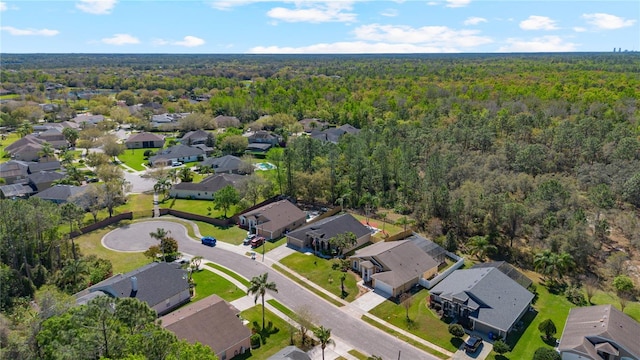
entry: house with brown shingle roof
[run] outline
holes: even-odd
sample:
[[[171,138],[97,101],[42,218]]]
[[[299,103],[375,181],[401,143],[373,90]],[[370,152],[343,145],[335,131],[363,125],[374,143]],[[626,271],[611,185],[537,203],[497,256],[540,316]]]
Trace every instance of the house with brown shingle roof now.
[[[250,348],[250,340],[251,332],[249,328],[244,325],[241,319],[237,316],[240,311],[216,295],[212,295],[197,302],[181,308],[160,318],[161,323],[164,328],[172,332],[179,338],[194,343],[198,342],[211,348],[219,359],[230,359],[242,354]]]
[[[40,158],[39,153],[43,147],[44,140],[37,137],[31,134],[29,134],[9,145],[3,150],[12,156],[10,157],[15,160],[30,161],[35,161]]]
[[[247,229],[251,232],[264,237],[266,239],[275,239],[290,231],[302,226],[306,223],[306,213],[288,200],[281,200],[263,206],[240,215],[239,216],[239,226]]]
[[[214,196],[214,193],[229,185],[230,185],[237,189],[246,178],[245,176],[234,174],[228,174],[217,174],[209,176],[198,183],[188,182],[182,182],[173,186],[170,191],[170,197],[175,198],[213,200]]]
[[[164,137],[159,135],[146,132],[141,133],[133,134],[125,141],[125,144],[128,149],[149,148],[163,148],[165,141]]]
[[[353,249],[363,245],[370,241],[371,237],[371,230],[366,227],[350,214],[346,213],[329,217],[313,222],[287,234],[287,245],[301,250],[312,249],[318,251],[330,251],[329,240],[339,234],[344,234],[350,232],[354,234],[356,238],[356,243],[352,246],[341,251],[345,253]]]
[[[376,290],[395,297],[400,295],[419,283],[421,279],[430,279],[438,273],[439,262],[430,256],[409,240],[398,240],[400,241],[382,242],[371,245],[357,251],[350,259],[354,271],[359,272],[366,283],[371,282],[372,287]]]
[[[599,360],[603,359],[614,360],[623,360],[640,359],[640,323],[609,304],[604,305],[574,308],[570,310],[558,348],[563,360],[576,359],[582,359]]]

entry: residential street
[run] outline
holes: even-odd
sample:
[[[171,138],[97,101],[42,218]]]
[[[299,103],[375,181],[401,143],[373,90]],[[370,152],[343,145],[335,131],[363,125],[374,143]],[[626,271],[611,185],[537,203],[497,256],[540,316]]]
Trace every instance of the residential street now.
[[[276,282],[279,292],[271,295],[280,302],[291,309],[295,309],[305,306],[310,309],[317,318],[320,324],[332,329],[332,334],[350,344],[355,348],[366,353],[378,355],[385,359],[398,359],[400,350],[400,359],[424,359],[428,360],[437,358],[410,345],[352,316],[342,309],[338,308],[315,295],[269,267],[262,262],[260,256],[255,260],[232,251],[223,250],[223,246],[210,247],[204,246],[197,242],[180,237],[176,237],[180,250],[186,253],[200,255],[207,259],[229,268],[249,279],[266,271],[269,272],[269,279]]]

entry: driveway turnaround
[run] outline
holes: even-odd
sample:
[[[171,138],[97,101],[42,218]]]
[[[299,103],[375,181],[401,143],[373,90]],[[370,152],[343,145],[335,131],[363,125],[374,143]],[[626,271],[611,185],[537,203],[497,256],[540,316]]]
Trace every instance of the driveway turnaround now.
[[[170,237],[175,239],[184,241],[189,239],[185,226],[176,222],[164,221],[144,221],[122,226],[110,232],[103,237],[102,241],[102,245],[107,248],[118,251],[133,252],[137,252],[146,251],[151,245],[159,245],[159,241],[151,237],[149,234],[157,231],[158,228],[162,228],[168,232]]]

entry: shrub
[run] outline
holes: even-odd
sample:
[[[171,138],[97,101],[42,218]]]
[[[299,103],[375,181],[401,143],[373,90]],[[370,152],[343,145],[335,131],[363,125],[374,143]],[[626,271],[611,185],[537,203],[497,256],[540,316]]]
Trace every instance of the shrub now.
[[[535,352],[533,356],[532,360],[561,360],[561,358],[560,354],[553,349],[546,347],[539,347]]]
[[[538,328],[545,336],[547,340],[549,340],[556,334],[557,330],[557,329],[554,323],[551,319],[546,319],[539,324]]]
[[[464,328],[459,324],[450,324],[448,328],[449,333],[455,337],[459,337],[457,338],[464,336],[465,334]]]
[[[256,333],[252,335],[251,334],[250,341],[252,348],[256,348],[260,347],[261,343],[261,335],[257,333]]]
[[[511,351],[511,349],[509,345],[501,339],[499,339],[495,341],[493,345],[493,349],[496,353],[501,354]]]
[[[572,303],[579,306],[583,306],[587,304],[587,302],[584,294],[581,289],[575,286],[569,286],[565,291],[565,297]]]

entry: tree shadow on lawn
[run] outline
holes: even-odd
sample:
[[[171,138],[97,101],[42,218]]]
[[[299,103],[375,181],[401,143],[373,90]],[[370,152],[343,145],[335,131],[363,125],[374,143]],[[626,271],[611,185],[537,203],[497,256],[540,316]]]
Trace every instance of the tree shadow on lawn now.
[[[461,349],[460,348],[464,342],[462,339],[462,338],[457,337],[453,337],[450,339],[450,343],[457,349]]]
[[[261,328],[261,324],[257,321],[253,321],[252,324],[253,326],[252,331],[254,331],[259,334],[260,334],[261,338],[262,345],[266,344],[268,338],[273,334],[277,334],[280,330],[278,327],[274,327],[272,322],[268,320],[267,326],[266,324],[265,328]]]
[[[507,339],[507,343],[513,350],[516,345],[526,330],[537,316],[538,315],[538,311],[534,309],[533,311],[528,311],[521,320],[523,325],[518,329],[513,331],[508,335]]]

